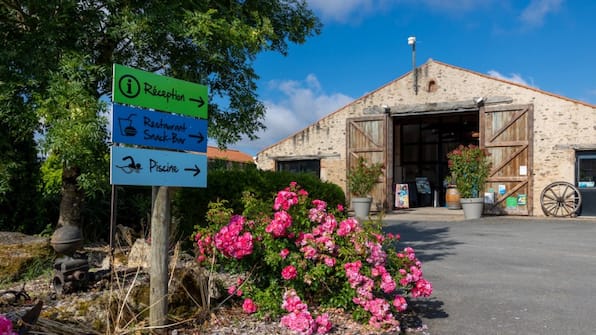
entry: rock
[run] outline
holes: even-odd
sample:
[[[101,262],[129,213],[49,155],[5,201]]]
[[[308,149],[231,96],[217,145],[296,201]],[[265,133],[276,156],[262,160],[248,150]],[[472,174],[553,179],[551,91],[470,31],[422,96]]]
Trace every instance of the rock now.
[[[49,238],[45,237],[32,236],[16,232],[0,232],[0,282],[11,281],[19,278],[22,273],[26,272],[28,267],[33,265],[37,261],[41,260],[44,261],[53,256],[54,252],[49,243]]]
[[[149,268],[150,264],[150,252],[151,246],[147,243],[145,239],[137,239],[132,246],[128,257],[128,261],[127,266],[133,268],[137,267],[144,268]]]

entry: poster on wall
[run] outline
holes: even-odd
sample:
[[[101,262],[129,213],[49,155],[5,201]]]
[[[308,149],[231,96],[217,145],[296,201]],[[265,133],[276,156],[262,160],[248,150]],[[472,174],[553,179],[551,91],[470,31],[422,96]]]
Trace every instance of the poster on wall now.
[[[395,189],[396,196],[395,197],[395,206],[396,208],[405,209],[409,208],[409,195],[408,184],[396,184]]]

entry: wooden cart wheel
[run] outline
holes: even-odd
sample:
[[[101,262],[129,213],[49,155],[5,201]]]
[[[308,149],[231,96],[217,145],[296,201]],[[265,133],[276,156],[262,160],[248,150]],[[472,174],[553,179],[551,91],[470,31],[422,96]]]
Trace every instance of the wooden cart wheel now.
[[[540,200],[543,212],[548,216],[562,217],[575,216],[581,205],[581,196],[579,191],[573,184],[566,182],[561,181],[557,182],[554,182],[545,187],[541,194]]]

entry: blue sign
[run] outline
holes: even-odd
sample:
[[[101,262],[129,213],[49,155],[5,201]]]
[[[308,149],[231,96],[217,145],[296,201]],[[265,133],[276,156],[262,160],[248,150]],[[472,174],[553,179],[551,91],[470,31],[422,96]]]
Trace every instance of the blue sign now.
[[[113,104],[112,137],[112,142],[119,143],[131,144],[169,149],[201,152],[204,153],[207,149],[207,120],[194,118],[130,107],[117,104]]]
[[[111,184],[118,185],[170,186],[187,187],[207,187],[207,155],[169,151],[153,150],[118,146],[111,147]]]

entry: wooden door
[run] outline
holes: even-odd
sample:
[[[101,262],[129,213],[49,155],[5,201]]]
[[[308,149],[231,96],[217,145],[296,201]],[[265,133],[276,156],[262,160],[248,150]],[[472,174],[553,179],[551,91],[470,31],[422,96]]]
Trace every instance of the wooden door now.
[[[376,115],[364,117],[347,119],[347,128],[346,133],[347,141],[347,156],[346,177],[349,173],[350,169],[357,164],[359,157],[364,157],[370,163],[383,163],[385,167],[383,174],[374,188],[371,195],[373,199],[371,210],[382,210],[388,208],[390,198],[386,195],[391,194],[390,188],[388,174],[387,148],[387,137],[389,129],[387,127],[388,115]],[[350,203],[351,197],[350,190],[347,189],[348,204]]]
[[[533,211],[532,175],[532,163],[533,105],[509,105],[505,106],[480,107],[480,146],[486,148],[490,154],[489,158],[492,164],[491,172],[487,182],[486,190],[492,189],[495,193],[495,203],[485,207],[485,211],[494,214],[532,215]]]

